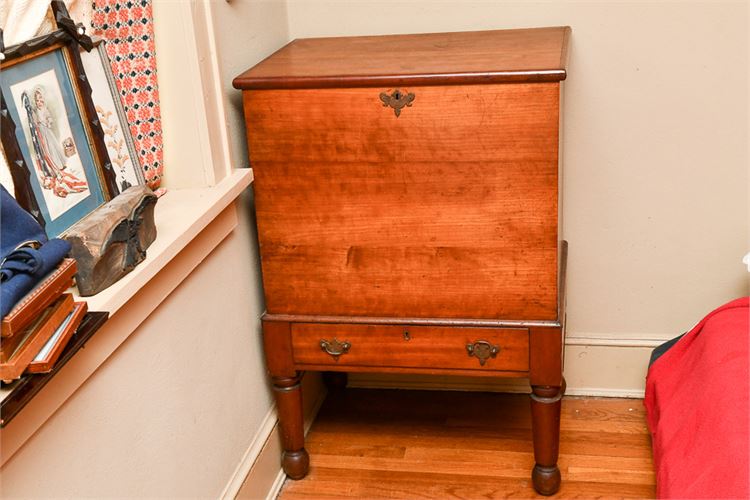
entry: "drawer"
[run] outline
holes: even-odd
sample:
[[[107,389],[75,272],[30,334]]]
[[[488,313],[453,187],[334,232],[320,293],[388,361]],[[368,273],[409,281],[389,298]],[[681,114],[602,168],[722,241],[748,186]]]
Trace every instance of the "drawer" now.
[[[509,371],[529,371],[529,343],[528,330],[497,328],[410,326],[387,325],[298,323],[291,326],[294,363],[305,365],[331,365],[340,366],[488,370]]]

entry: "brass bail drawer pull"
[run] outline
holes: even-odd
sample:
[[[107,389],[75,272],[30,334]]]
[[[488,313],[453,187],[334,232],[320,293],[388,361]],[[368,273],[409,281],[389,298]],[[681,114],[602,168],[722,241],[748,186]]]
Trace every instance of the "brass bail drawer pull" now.
[[[333,357],[336,362],[340,356],[347,353],[351,347],[351,343],[347,341],[340,342],[335,337],[330,341],[325,339],[321,339],[319,343],[322,350]]]
[[[384,107],[389,107],[393,108],[396,117],[399,117],[403,107],[411,107],[413,102],[415,99],[415,93],[403,92],[399,89],[395,89],[390,95],[385,92],[381,92],[379,96],[382,102]]]
[[[488,358],[496,358],[497,354],[499,353],[500,349],[497,345],[493,345],[486,341],[480,340],[473,343],[467,344],[466,347],[469,357],[473,356],[478,358],[480,365],[484,366]]]

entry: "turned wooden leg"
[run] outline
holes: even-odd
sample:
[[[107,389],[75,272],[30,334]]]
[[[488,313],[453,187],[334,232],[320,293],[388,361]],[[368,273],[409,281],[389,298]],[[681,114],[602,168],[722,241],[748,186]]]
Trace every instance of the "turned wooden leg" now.
[[[561,401],[563,388],[554,386],[532,386],[531,402],[534,454],[536,463],[532,473],[532,479],[535,490],[542,495],[551,495],[557,492],[560,486],[561,476],[557,465],[559,444]]]
[[[301,479],[306,475],[309,469],[309,456],[304,447],[304,424],[300,381],[301,375],[293,377],[272,377],[273,385],[279,416],[279,421],[284,451],[282,457],[282,468],[290,479]]]
[[[322,373],[322,378],[324,383],[329,391],[340,391],[346,388],[348,380],[348,374],[345,372],[333,372],[327,371]]]

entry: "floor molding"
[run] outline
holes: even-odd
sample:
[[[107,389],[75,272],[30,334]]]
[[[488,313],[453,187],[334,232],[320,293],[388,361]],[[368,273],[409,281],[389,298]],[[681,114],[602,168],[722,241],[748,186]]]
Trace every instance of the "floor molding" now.
[[[272,499],[277,496],[285,480],[285,475],[281,469],[280,464],[281,444],[276,407],[274,406],[269,411],[219,498],[228,500],[238,498],[265,498]],[[320,376],[313,377],[305,376],[302,385],[305,420],[305,435],[308,432],[324,400],[327,393],[320,380]],[[270,477],[274,477],[271,484],[267,484]]]
[[[642,336],[634,336],[630,335],[624,336],[619,336],[610,334],[604,335],[586,334],[570,335],[566,335],[565,346],[597,346],[620,347],[646,347],[653,348],[658,346],[672,338],[677,336],[677,334]]]
[[[281,490],[286,479],[286,476],[283,470],[280,469],[268,494],[265,498],[267,500],[273,500],[277,497]]]
[[[275,405],[270,408],[244,454],[219,498],[226,500],[234,499],[239,491],[265,445],[275,429],[278,420],[276,407]]]
[[[596,397],[619,398],[632,398],[643,399],[644,397],[645,391],[641,389],[616,389],[608,388],[586,387],[584,388],[566,389],[565,396],[579,396]]]

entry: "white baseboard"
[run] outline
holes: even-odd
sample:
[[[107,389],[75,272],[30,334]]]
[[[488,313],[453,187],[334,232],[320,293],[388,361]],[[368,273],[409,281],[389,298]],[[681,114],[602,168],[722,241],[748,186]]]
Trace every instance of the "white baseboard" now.
[[[220,496],[221,500],[229,500],[237,498],[272,499],[277,496],[284,482],[285,476],[280,466],[281,446],[276,407],[274,405],[265,417],[249,446]],[[318,376],[306,376],[303,382],[303,401],[305,420],[305,435],[308,431],[325,398],[326,392]],[[274,480],[269,484],[271,476]]]
[[[275,405],[270,408],[244,454],[223,491],[219,497],[223,500],[229,500],[235,498],[257,458],[260,454],[268,439],[275,429],[278,419]]]
[[[266,500],[275,500],[280,492],[283,485],[286,479],[286,475],[282,469],[280,469],[265,499]]]
[[[565,396],[607,397],[605,398],[632,398],[643,399],[645,392],[643,389],[617,389],[593,387],[581,387],[583,388],[566,389]]]
[[[666,334],[653,334],[649,335],[635,334],[598,334],[576,333],[576,334],[566,334],[565,345],[569,346],[575,345],[580,346],[597,346],[620,347],[641,347],[654,348],[672,338],[678,336],[674,333]]]

